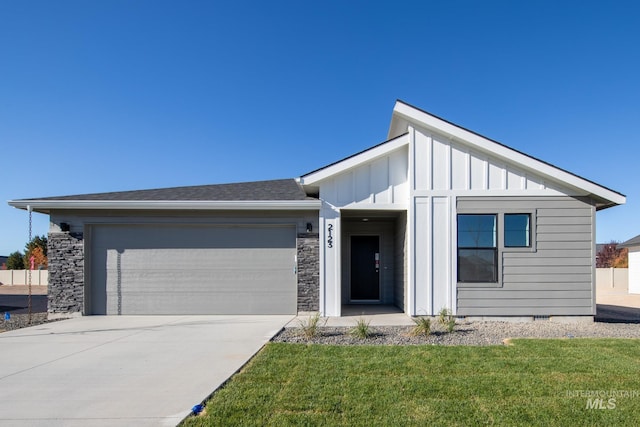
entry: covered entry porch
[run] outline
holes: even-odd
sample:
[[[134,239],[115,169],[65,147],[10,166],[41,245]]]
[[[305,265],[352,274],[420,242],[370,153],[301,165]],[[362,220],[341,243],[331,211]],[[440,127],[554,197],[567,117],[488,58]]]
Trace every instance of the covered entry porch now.
[[[406,305],[406,244],[407,214],[405,210],[343,210],[341,212],[341,266],[340,289],[341,315],[346,315],[377,307],[387,307],[404,314]]]

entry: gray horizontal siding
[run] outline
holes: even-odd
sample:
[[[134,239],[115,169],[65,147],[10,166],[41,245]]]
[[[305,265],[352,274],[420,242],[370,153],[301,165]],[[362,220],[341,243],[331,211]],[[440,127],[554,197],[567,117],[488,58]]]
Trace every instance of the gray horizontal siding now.
[[[581,198],[568,197],[562,196],[536,197],[515,196],[511,197],[501,197],[480,196],[476,197],[458,197],[458,208],[462,207],[466,209],[495,209],[498,203],[502,209],[520,209],[525,205],[536,208],[551,209],[550,216],[558,216],[558,214],[566,211],[581,210],[585,204],[589,205],[588,201]]]
[[[548,306],[538,306],[534,307],[520,307],[518,310],[527,314],[520,314],[514,313],[510,314],[506,307],[490,307],[468,308],[464,308],[464,315],[467,316],[535,316],[590,316],[594,314],[590,313],[586,313],[585,307],[568,307],[564,306],[560,307]]]
[[[547,282],[527,282],[517,283],[513,282],[509,283],[508,290],[523,290],[531,293],[532,285],[535,285],[536,292],[552,291],[560,289],[565,290],[584,290],[584,282],[582,281],[571,282],[561,281],[551,281]],[[479,289],[484,291],[484,288],[467,288],[470,289]],[[467,289],[465,288],[459,288],[459,292]]]
[[[591,268],[592,264],[588,253],[586,256],[572,257],[567,258],[565,255],[558,255],[555,257],[532,257],[530,253],[525,253],[526,256],[516,257],[506,256],[511,254],[504,254],[503,259],[508,259],[507,264],[512,267],[525,267],[532,266],[538,268],[538,273],[540,264],[550,267],[559,266],[565,267],[568,266],[586,266]]]
[[[539,241],[537,244],[537,249],[542,251],[549,250],[587,250],[592,251],[592,246],[591,242],[587,241],[560,241],[562,242],[554,241]]]
[[[473,289],[460,289],[458,295],[465,300],[465,306],[482,306],[477,303],[479,301],[498,301],[503,300],[526,301],[531,301],[527,290],[504,290],[501,292],[491,296],[494,298],[490,300],[486,300],[486,295],[482,289]],[[571,290],[554,290],[545,291],[544,295],[555,300],[580,298],[585,299],[590,299],[590,291],[581,289]],[[571,304],[569,305],[573,306],[576,304]]]
[[[466,307],[511,308],[548,307],[590,307],[591,303],[590,297],[584,298],[561,298],[550,296],[543,298],[536,299],[532,298],[514,298],[470,299],[466,300],[462,308]]]
[[[503,285],[500,289],[508,289],[511,283],[530,283],[535,285],[537,283],[549,283],[553,282],[560,283],[564,283],[568,282],[573,283],[583,283],[591,281],[591,274],[560,274],[556,273],[552,274],[548,274],[544,272],[547,267],[541,266],[538,273],[524,274],[503,274]],[[499,289],[491,288],[487,290],[499,291]],[[531,290],[535,292],[536,290],[535,286],[532,286]]]
[[[503,276],[515,276],[520,275],[533,276],[531,275],[537,276],[542,274],[551,276],[568,274],[575,276],[586,274],[590,276],[591,272],[591,266],[581,266],[559,265],[553,266],[545,265],[544,270],[542,272],[540,265],[536,266],[524,266],[512,265],[508,263],[503,263]],[[572,260],[573,263],[576,260]]]
[[[592,220],[590,216],[547,216],[538,219],[537,225],[542,226],[561,227],[567,225],[591,225]]]
[[[541,263],[545,259],[557,259],[562,258],[569,259],[579,259],[590,258],[592,250],[590,249],[565,250],[557,249],[546,249],[543,254],[533,259],[540,259]],[[519,259],[532,259],[530,252],[508,252],[504,254],[504,258],[509,258],[514,260]]]
[[[535,211],[535,251],[511,251],[507,248],[501,251],[501,277],[500,286],[483,288],[458,286],[457,295],[458,314],[469,316],[500,316],[569,315],[593,315],[593,218],[594,212],[588,200],[569,197],[460,197],[457,202],[458,211],[495,213],[500,212]]]
[[[541,224],[537,223],[540,230],[537,231],[542,235],[549,234],[553,235],[560,234],[578,234],[584,236],[585,232],[588,236],[591,231],[591,224]],[[579,237],[577,236],[571,236],[574,237]]]

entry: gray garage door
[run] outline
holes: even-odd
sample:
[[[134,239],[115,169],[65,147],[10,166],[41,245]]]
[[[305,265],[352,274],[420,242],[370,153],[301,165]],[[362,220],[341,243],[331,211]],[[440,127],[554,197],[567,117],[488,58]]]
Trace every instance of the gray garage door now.
[[[92,314],[293,314],[296,310],[296,282],[295,265],[296,247],[294,227],[272,226],[127,225],[100,225],[91,227],[91,283],[86,296],[89,303],[88,311]]]

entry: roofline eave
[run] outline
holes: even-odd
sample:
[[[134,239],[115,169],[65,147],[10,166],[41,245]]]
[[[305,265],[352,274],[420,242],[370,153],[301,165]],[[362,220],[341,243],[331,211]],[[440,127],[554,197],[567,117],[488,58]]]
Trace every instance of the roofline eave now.
[[[133,200],[129,201],[95,200],[36,200],[12,200],[8,202],[9,205],[18,209],[28,210],[29,206],[34,212],[48,213],[52,210],[102,210],[106,209],[117,210],[319,210],[321,206],[321,200],[282,200],[218,201],[143,201]]]
[[[394,138],[385,141],[373,147],[367,149],[338,161],[305,174],[297,178],[297,182],[304,186],[315,185],[321,181],[332,177],[356,167],[365,162],[372,161],[398,149],[409,144],[408,133],[404,133]]]
[[[626,203],[626,196],[620,193],[558,167],[507,146],[501,143],[474,132],[399,100],[394,107],[390,132],[392,132],[394,120],[402,120],[408,123],[416,123],[430,131],[443,134],[452,139],[466,142],[482,152],[489,153],[506,161],[514,162],[522,168],[530,170],[548,177],[553,181],[565,186],[569,185],[592,194],[609,202],[601,209]]]

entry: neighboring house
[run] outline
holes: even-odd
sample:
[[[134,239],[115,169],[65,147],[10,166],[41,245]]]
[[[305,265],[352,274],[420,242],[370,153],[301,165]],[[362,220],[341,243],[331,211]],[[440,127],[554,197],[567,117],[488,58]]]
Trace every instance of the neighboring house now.
[[[640,235],[637,236],[618,245],[621,248],[628,248],[628,281],[629,285],[628,292],[634,294],[640,294]]]
[[[8,260],[8,256],[0,256],[0,270],[4,270],[7,268],[6,265]]]
[[[14,207],[50,214],[49,255],[49,309],[51,313],[115,314],[254,314],[318,311],[327,316],[340,316],[343,304],[393,304],[409,315],[431,315],[446,307],[459,316],[478,317],[591,316],[595,315],[595,212],[626,202],[623,195],[399,101],[394,107],[387,141],[296,179],[16,200],[8,202]],[[175,260],[167,267],[165,259]]]

